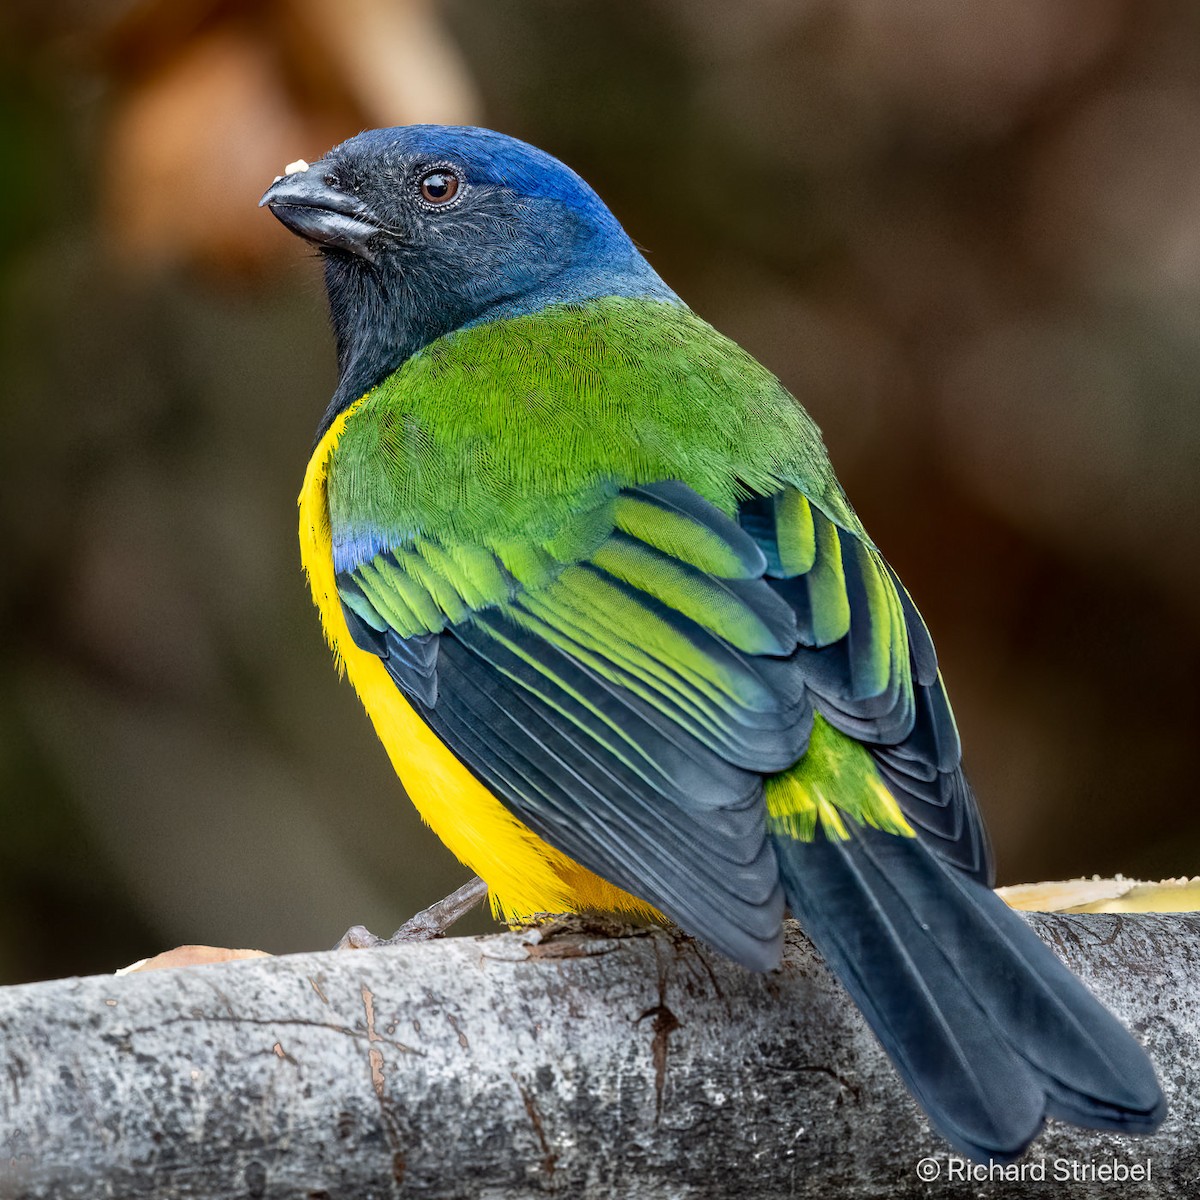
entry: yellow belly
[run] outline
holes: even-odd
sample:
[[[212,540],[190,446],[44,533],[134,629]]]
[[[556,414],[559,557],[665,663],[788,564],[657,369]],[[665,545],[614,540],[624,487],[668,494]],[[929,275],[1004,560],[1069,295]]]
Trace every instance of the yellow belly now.
[[[360,400],[337,418],[311,457],[299,501],[301,557],[329,644],[362,701],[404,787],[419,813],[455,856],[487,883],[494,913],[507,920],[535,913],[592,910],[621,911],[653,915],[650,906],[603,880],[551,846],[522,824],[458,761],[408,703],[376,656],[357,647],[349,634],[335,586],[327,492],[329,461],[346,423],[366,400]]]

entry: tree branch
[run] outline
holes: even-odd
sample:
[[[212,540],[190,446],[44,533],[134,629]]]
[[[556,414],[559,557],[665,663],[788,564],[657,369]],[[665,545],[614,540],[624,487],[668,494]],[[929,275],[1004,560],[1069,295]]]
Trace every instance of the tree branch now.
[[[1172,1109],[1167,1125],[1151,1139],[1124,1139],[1053,1124],[1029,1153],[1050,1180],[956,1182],[946,1146],[933,1136],[850,1002],[793,926],[781,971],[753,976],[676,933],[646,930],[622,938],[571,928],[245,961],[124,976],[62,980],[0,990],[4,1067],[0,1082],[0,1196],[65,1200],[77,1197],[482,1197],[504,1200],[557,1194],[574,1200],[813,1196],[1063,1195],[1200,1196],[1200,1091],[1195,1087],[1200,1021],[1200,913],[1028,916],[1035,929],[1139,1035],[1157,1063]],[[1054,1183],[1057,1157],[1082,1170],[1150,1162],[1150,1182]],[[932,1157],[941,1175],[932,1185],[917,1178],[919,1160]]]

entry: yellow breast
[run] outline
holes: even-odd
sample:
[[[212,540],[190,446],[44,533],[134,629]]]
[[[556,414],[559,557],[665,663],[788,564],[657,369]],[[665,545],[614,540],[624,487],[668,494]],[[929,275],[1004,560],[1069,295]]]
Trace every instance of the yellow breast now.
[[[377,656],[358,647],[350,636],[335,587],[326,479],[343,428],[366,401],[365,397],[339,416],[313,452],[299,499],[301,558],[329,643],[363,703],[403,785],[419,813],[452,852],[488,884],[494,913],[507,920],[535,913],[593,909],[653,914],[647,904],[606,882],[544,842],[516,818],[461,764],[404,698]]]

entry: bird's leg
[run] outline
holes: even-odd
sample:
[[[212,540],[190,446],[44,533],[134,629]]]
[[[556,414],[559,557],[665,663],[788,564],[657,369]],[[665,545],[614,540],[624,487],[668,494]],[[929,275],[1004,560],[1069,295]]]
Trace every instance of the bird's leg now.
[[[358,949],[432,939],[443,935],[447,929],[485,899],[489,888],[477,875],[446,897],[410,918],[388,939],[379,938],[361,925],[351,927],[338,942],[334,949]]]

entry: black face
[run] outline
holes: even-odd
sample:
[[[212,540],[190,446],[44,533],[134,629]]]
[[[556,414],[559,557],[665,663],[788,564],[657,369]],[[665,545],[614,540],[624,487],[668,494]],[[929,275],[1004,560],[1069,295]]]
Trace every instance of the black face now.
[[[518,224],[527,205],[515,194],[494,184],[467,184],[465,164],[448,161],[428,162],[420,155],[406,155],[379,162],[341,146],[316,164],[278,179],[260,201],[291,230],[326,251],[347,254],[373,264],[390,257],[413,268],[422,256],[435,252],[473,259],[487,252],[490,243],[505,241],[511,248],[511,226]],[[468,210],[455,221],[447,215],[465,204]]]

